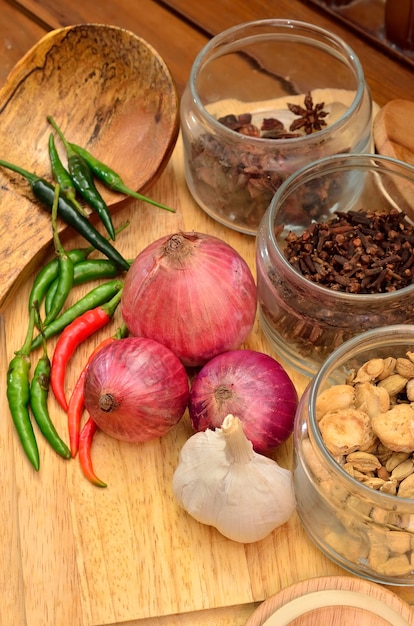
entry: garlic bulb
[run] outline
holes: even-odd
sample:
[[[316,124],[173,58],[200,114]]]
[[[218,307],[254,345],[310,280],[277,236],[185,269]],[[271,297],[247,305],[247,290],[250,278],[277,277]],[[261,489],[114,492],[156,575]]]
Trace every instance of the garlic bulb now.
[[[228,415],[223,422],[221,428],[196,433],[187,440],[181,451],[178,465],[173,477],[173,494],[179,504],[193,517],[199,522],[213,526],[227,538],[243,543],[251,543],[264,538],[273,530],[287,521],[295,510],[296,505],[293,487],[292,473],[288,470],[280,467],[275,461],[255,452],[251,443],[244,434],[241,421],[232,415]]]

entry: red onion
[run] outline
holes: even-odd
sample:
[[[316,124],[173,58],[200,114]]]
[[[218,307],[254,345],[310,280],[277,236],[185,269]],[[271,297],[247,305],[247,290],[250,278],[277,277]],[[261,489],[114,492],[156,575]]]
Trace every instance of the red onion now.
[[[180,420],[186,409],[189,391],[188,377],[182,363],[168,348],[151,339],[128,337],[111,343],[101,349],[91,361],[88,370],[85,381],[85,407],[100,429],[114,438],[132,442],[142,442],[164,435]]]
[[[248,336],[254,324],[257,300],[254,278],[247,264],[233,248],[223,241],[210,235],[195,233],[179,233],[164,237],[152,243],[137,256],[126,275],[121,305],[124,321],[132,335],[153,338],[170,348],[186,366],[200,366],[221,352],[238,348]]]
[[[268,454],[277,446],[286,440],[293,431],[293,424],[298,401],[297,393],[293,383],[284,369],[276,360],[265,354],[251,350],[235,350],[218,355],[206,364],[194,379],[189,398],[189,412],[193,428],[197,431],[203,431],[209,428],[221,427],[224,418],[229,414],[233,414],[241,420],[246,437],[252,442],[254,450],[261,454]]]

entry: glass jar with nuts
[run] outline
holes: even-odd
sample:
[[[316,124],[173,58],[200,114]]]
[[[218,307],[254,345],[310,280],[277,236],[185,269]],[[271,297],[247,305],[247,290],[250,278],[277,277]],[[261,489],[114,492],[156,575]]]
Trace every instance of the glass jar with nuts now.
[[[342,344],[324,363],[304,393],[299,404],[295,423],[294,438],[295,459],[294,478],[298,512],[305,529],[317,546],[331,559],[352,573],[383,584],[414,585],[414,325],[394,325],[367,331]]]

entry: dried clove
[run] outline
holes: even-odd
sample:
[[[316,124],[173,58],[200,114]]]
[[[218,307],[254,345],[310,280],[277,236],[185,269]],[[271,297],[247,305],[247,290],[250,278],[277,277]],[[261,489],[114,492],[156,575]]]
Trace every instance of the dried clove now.
[[[392,209],[388,214],[371,211],[336,212],[335,217],[327,217],[324,223],[314,222],[299,236],[290,231],[286,236],[284,254],[295,270],[309,280],[309,285],[317,283],[334,293],[365,294],[395,293],[398,298],[398,291],[414,283],[414,226],[400,210]],[[279,275],[272,266],[267,271],[269,281],[273,284],[277,294],[283,294],[282,299],[268,302],[264,299],[260,302],[262,313],[268,324],[287,344],[294,347],[302,357],[314,359],[318,363],[322,362],[334,349],[359,332],[380,326],[410,322],[414,321],[414,305],[409,294],[401,294],[401,299],[388,304],[387,308],[366,305],[359,307],[357,302],[343,302],[343,308],[319,304],[320,299],[305,287],[300,291]],[[279,238],[284,229],[279,225],[274,234]]]
[[[301,236],[291,232],[286,237],[285,256],[290,263],[308,279],[330,289],[352,293],[374,294],[392,292],[412,284],[414,275],[414,226],[400,210],[394,209],[387,213],[381,213],[366,211],[337,212],[335,217],[325,222],[313,223]]]

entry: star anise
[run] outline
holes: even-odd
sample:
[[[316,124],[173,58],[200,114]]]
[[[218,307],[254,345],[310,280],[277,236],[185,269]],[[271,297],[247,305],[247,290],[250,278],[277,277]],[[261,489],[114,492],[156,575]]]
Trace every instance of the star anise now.
[[[314,105],[311,92],[307,92],[304,101],[304,107],[294,104],[288,103],[287,105],[290,111],[296,115],[300,116],[300,118],[292,122],[289,129],[291,131],[295,131],[303,128],[306,135],[307,134],[312,134],[313,131],[317,131],[322,129],[322,127],[327,125],[324,119],[328,114],[328,112],[323,110],[325,102],[319,103]]]

